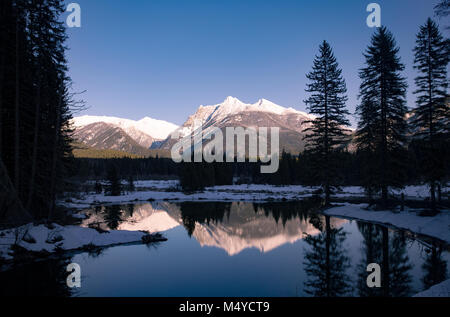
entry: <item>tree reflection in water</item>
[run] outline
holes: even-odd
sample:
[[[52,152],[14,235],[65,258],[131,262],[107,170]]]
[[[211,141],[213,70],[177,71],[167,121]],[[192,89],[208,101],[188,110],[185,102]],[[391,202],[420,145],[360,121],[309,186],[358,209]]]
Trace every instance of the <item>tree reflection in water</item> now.
[[[447,263],[442,257],[443,246],[438,245],[434,241],[430,250],[426,250],[428,251],[425,261],[422,266],[424,272],[424,276],[422,279],[423,286],[423,290],[427,289],[434,285],[439,283],[447,279]]]
[[[309,245],[310,249],[305,249],[305,258],[304,262],[307,278],[304,284],[306,294],[317,297],[335,297],[348,295],[351,289],[350,278],[346,272],[350,266],[350,261],[346,251],[343,246],[346,236],[346,232],[341,228],[337,229],[330,226],[330,216],[325,216],[325,227],[319,219],[315,218],[315,225],[321,232],[317,235],[307,235],[305,242]]]
[[[47,296],[68,297],[76,295],[76,289],[70,289],[66,283],[66,279],[69,273],[66,270],[68,264],[71,263],[71,258],[65,257],[61,259],[47,259],[44,261],[38,261],[25,265],[21,265],[4,272],[0,272],[0,296]]]
[[[411,284],[412,278],[410,273],[412,266],[409,260],[407,252],[407,240],[403,232],[399,231],[392,232],[387,228],[368,223],[358,223],[358,228],[363,237],[363,242],[362,251],[363,257],[358,266],[359,275],[358,273],[357,287],[360,297],[382,296],[387,297],[401,297],[410,296],[413,292]],[[366,270],[368,263],[376,263],[380,265],[381,269],[381,288],[369,288],[366,281],[369,273]]]

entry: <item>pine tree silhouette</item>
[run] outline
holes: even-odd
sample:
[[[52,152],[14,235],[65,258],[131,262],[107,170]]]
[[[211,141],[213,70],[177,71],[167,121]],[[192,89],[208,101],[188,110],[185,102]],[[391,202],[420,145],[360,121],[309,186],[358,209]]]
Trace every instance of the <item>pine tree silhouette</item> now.
[[[305,124],[310,124],[311,126],[305,129],[306,134],[304,138],[307,141],[306,150],[316,158],[313,169],[315,173],[320,181],[325,193],[325,204],[328,205],[330,200],[331,188],[336,177],[336,163],[333,159],[333,153],[342,145],[345,140],[345,126],[351,125],[345,116],[350,114],[345,107],[347,99],[346,93],[347,91],[345,82],[342,76],[342,71],[339,66],[328,43],[325,40],[320,46],[319,51],[319,55],[314,59],[313,70],[306,75],[310,82],[307,86],[306,92],[310,93],[310,97],[305,102],[310,113],[317,117],[313,120],[305,121]]]
[[[385,27],[380,27],[372,37],[371,44],[364,55],[366,66],[360,70],[360,77],[362,81],[359,94],[360,103],[357,107],[357,113],[360,117],[356,134],[356,142],[358,150],[368,159],[363,165],[370,167],[365,170],[366,174],[363,181],[365,188],[371,191],[375,188],[381,190],[382,205],[386,208],[388,197],[388,186],[401,187],[405,176],[405,168],[406,152],[404,147],[407,128],[405,117],[407,111],[405,98],[407,85],[405,79],[399,73],[405,69],[398,56],[399,49],[392,35]]]
[[[423,173],[430,186],[430,194],[431,210],[436,211],[436,191],[437,181],[445,175],[445,161],[449,161],[443,154],[444,145],[450,134],[450,108],[448,104],[447,85],[448,87],[447,70],[447,66],[450,60],[450,44],[449,40],[444,40],[435,22],[429,18],[417,34],[416,45],[414,49],[415,55],[414,68],[418,70],[419,74],[415,79],[417,90],[413,92],[417,95],[416,106],[412,120],[415,129],[414,135],[421,140],[416,143],[424,154],[421,164]]]

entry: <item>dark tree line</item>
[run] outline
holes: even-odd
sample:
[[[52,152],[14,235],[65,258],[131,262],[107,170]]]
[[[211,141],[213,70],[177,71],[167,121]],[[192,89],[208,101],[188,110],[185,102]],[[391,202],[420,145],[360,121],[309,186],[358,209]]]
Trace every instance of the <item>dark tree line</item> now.
[[[127,179],[132,176],[135,179],[141,179],[173,176],[178,176],[179,174],[180,164],[175,163],[169,158],[148,157],[150,158],[112,158],[106,159],[78,158],[74,159],[73,166],[70,176],[75,178],[88,179],[106,179],[112,167],[116,169],[119,177],[123,179]]]
[[[95,179],[100,180],[109,179],[108,172],[115,165],[120,179],[128,180],[131,176],[134,180],[152,178],[180,178],[185,191],[200,190],[207,186],[224,185],[230,185],[234,183],[245,184],[249,183],[258,184],[319,186],[321,182],[314,170],[316,154],[307,152],[295,155],[282,151],[278,172],[271,174],[260,174],[262,162],[238,162],[225,164],[221,163],[174,163],[171,159],[159,158],[131,159],[127,158],[117,159],[75,159],[74,176],[81,179]],[[347,186],[365,186],[361,175],[364,171],[366,159],[361,152],[335,151],[331,159],[335,162],[334,173],[334,187]],[[422,183],[426,178],[422,171],[423,167],[422,163],[425,159],[424,154],[411,145],[408,150],[407,154],[405,170],[407,184],[415,184]],[[447,164],[443,173],[442,183],[449,179],[450,168]],[[450,151],[440,152],[441,156],[450,157]]]
[[[1,180],[2,184],[6,184],[6,178],[10,179],[16,196],[23,208],[35,218],[50,217],[54,211],[56,194],[64,187],[63,183],[70,161],[71,154],[69,121],[71,117],[69,107],[72,103],[69,92],[70,80],[67,75],[67,62],[65,56],[65,44],[66,37],[65,28],[59,17],[64,11],[62,0],[2,0],[0,5],[0,159],[6,176]],[[3,197],[0,203],[0,217],[4,219],[7,213],[16,212],[6,208],[8,197]]]

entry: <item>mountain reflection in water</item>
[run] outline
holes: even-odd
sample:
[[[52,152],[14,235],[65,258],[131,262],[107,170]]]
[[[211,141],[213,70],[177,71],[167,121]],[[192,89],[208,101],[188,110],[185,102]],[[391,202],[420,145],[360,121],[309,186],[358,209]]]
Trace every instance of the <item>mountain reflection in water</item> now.
[[[163,233],[169,240],[159,244],[145,245],[141,244],[117,246],[98,251],[69,253],[56,258],[14,267],[8,271],[0,272],[0,294],[79,296],[230,296],[234,297],[291,296],[335,297],[342,296],[410,296],[448,278],[450,257],[447,244],[429,238],[425,242],[408,232],[365,222],[325,216],[320,213],[320,201],[308,199],[296,202],[186,202],[180,203],[158,202],[139,204],[97,206],[84,211],[87,216],[80,225],[105,230],[141,230]],[[82,289],[68,289],[64,279],[69,262],[78,263],[82,270]],[[378,263],[381,268],[381,288],[367,288],[368,263]]]
[[[269,203],[259,204],[243,202],[188,202],[177,204],[165,202],[157,202],[138,205],[112,206],[98,207],[86,212],[89,217],[82,222],[82,226],[97,227],[106,230],[116,229],[123,230],[140,230],[152,232],[162,232],[180,226],[184,226],[190,236],[196,239],[201,246],[210,246],[220,248],[226,251],[228,255],[233,256],[248,248],[255,248],[264,253],[274,249],[287,243],[292,243],[308,235],[316,235],[320,233],[319,229],[314,225],[325,217],[317,215],[314,219],[308,216],[315,201],[303,201],[301,202],[290,202],[283,203],[284,208],[280,209],[278,203],[271,204]],[[331,226],[336,227],[342,226],[348,220],[333,218]]]

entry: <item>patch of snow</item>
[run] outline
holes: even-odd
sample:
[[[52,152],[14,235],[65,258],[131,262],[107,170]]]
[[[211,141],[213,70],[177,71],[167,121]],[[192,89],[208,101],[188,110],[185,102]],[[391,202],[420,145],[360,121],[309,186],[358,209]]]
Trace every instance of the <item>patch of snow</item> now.
[[[168,191],[166,190],[176,188],[180,185],[178,180],[166,180],[162,181],[150,180],[144,181],[136,181],[135,186],[139,191],[120,196],[106,196],[102,194],[91,194],[87,195],[82,199],[74,199],[70,202],[61,202],[58,204],[71,208],[84,208],[90,204],[109,203],[127,203],[135,201],[144,201],[153,200],[157,201],[166,200],[193,201],[197,200],[212,201],[259,201],[282,200],[295,200],[302,199],[309,196],[319,189],[319,187],[313,186],[292,185],[284,186],[278,186],[263,184],[251,184],[229,185],[207,187],[204,191],[188,194],[177,191]],[[355,198],[364,197],[364,188],[356,186],[343,187],[340,191],[332,196],[342,198],[351,197]],[[413,195],[417,192],[422,192],[425,198],[424,189],[427,186],[407,186],[406,198],[411,199],[424,199],[421,196],[417,197]],[[443,192],[448,191],[446,187]],[[104,180],[102,183],[107,184]]]
[[[172,123],[166,121],[153,119],[148,117],[146,117],[138,121],[108,116],[92,116],[87,115],[83,116],[72,118],[72,123],[76,129],[97,122],[103,122],[115,125],[121,128],[129,134],[133,138],[141,138],[143,133],[155,139],[163,140],[172,132],[178,128],[178,126]]]
[[[366,210],[367,204],[351,204],[347,203],[342,206],[327,209],[324,213],[331,216],[337,216],[368,221],[378,223],[391,225],[395,227],[408,230],[418,234],[424,235],[437,238],[450,244],[450,210],[445,210],[433,217],[423,217],[418,215],[419,210],[415,210],[411,209],[396,213],[389,211],[376,211]]]
[[[57,224],[53,224],[51,229],[44,225],[36,225],[29,224],[17,228],[9,229],[0,231],[0,257],[6,259],[12,259],[10,247],[18,240],[18,245],[30,251],[42,251],[55,252],[57,248],[65,250],[73,250],[78,249],[86,245],[92,244],[99,247],[137,242],[140,242],[145,233],[138,231],[132,231],[118,230],[101,233],[94,229],[75,226],[61,226]],[[25,242],[21,239],[25,235],[30,238],[34,239],[34,243]]]
[[[449,279],[435,285],[430,288],[415,295],[412,297],[450,297],[450,279]]]

